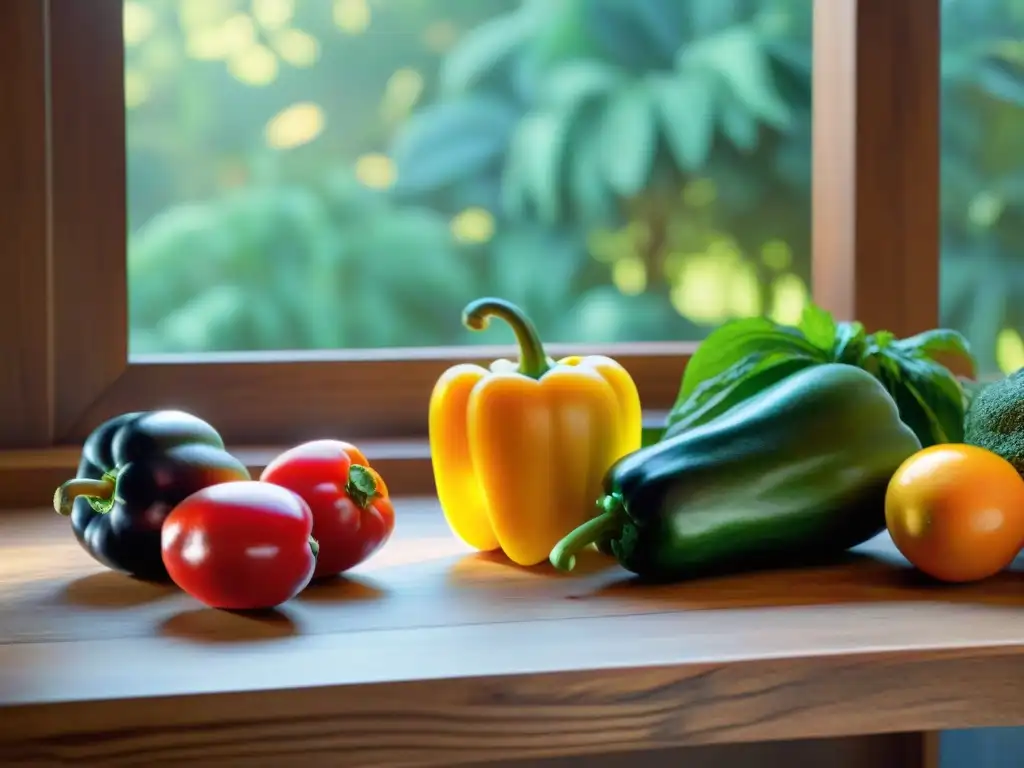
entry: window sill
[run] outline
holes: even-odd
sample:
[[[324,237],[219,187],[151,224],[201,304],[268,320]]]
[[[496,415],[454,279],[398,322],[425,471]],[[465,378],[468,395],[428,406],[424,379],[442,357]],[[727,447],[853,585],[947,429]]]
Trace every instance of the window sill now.
[[[74,476],[80,458],[81,446],[65,446],[44,449],[0,451],[0,512],[6,509],[26,509],[47,503],[60,483]],[[425,438],[412,438],[401,440],[359,441],[358,445],[374,468],[382,475],[393,496],[433,496],[435,492],[429,444]],[[229,447],[233,454],[244,462],[255,477],[272,458],[288,446]],[[655,430],[666,422],[667,411],[649,411],[644,415],[644,430]]]
[[[38,506],[52,497],[55,489],[64,481],[74,476],[79,462],[81,451],[79,445],[33,450],[0,451],[0,513],[6,509],[21,509]],[[425,439],[417,439],[396,441],[364,441],[359,443],[370,462],[382,475],[395,495],[411,496],[432,495],[434,490],[429,444]],[[231,452],[244,462],[255,477],[274,456],[284,450],[286,446],[274,446],[230,448]]]
[[[206,610],[181,593],[102,570],[75,543],[64,520],[41,509],[0,516],[0,705],[4,712],[0,752],[44,763],[87,758],[97,764],[143,749],[148,763],[196,758],[273,763],[274,755],[351,755],[348,765],[452,765],[469,761],[603,753],[664,747],[1016,724],[1024,721],[1024,700],[1006,678],[1024,654],[1024,612],[1016,573],[964,588],[921,587],[884,536],[864,546],[861,555],[833,568],[736,576],[665,587],[637,587],[611,562],[593,553],[572,576],[512,567],[495,556],[470,553],[448,533],[434,500],[399,499],[399,527],[388,547],[346,579],[313,587],[273,616],[251,617]]]

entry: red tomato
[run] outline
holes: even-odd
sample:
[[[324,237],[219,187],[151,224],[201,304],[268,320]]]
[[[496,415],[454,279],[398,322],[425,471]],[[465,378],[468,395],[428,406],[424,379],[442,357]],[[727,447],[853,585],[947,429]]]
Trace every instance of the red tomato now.
[[[315,567],[317,543],[311,539],[313,519],[309,507],[301,498],[279,486],[255,481],[240,481],[210,486],[188,497],[170,512],[163,524],[161,539],[163,561],[172,580],[187,593],[210,607],[234,610],[264,609],[280,605],[299,593],[310,582]]]
[[[320,546],[314,579],[339,574],[366,560],[385,544],[394,530],[395,514],[385,483],[376,471],[370,468],[366,457],[354,445],[336,440],[317,440],[294,447],[277,456],[261,474],[261,481],[277,484],[289,489],[303,498],[313,512],[313,534]]]

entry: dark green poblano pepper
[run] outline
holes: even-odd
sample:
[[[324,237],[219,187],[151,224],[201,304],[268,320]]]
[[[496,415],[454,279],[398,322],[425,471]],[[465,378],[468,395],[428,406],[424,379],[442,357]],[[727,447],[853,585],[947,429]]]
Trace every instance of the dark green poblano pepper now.
[[[902,462],[922,448],[913,431],[901,422],[895,402],[877,380],[862,369],[842,364],[824,364],[801,370],[705,424],[625,456],[606,473],[600,514],[565,537],[551,552],[551,562],[562,571],[574,567],[574,553],[594,542],[606,542],[623,567],[645,578],[675,580],[748,569],[789,565],[832,558],[880,533],[885,527],[884,502],[888,481]]]

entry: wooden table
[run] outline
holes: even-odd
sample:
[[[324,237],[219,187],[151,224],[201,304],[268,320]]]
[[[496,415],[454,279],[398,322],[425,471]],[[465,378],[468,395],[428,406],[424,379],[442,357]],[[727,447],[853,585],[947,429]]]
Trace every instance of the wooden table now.
[[[173,588],[147,584],[101,569],[75,543],[65,520],[43,510],[0,515],[0,765],[286,765],[310,757],[319,766],[453,765],[505,759],[543,766],[539,759],[582,755],[582,766],[620,765],[608,754],[704,745],[687,753],[686,765],[914,765],[931,760],[920,736],[896,735],[833,743],[813,739],[1024,723],[1024,576],[1012,572],[982,584],[956,588],[929,585],[915,575],[883,536],[832,568],[728,577],[668,587],[638,587],[615,565],[593,552],[572,575],[514,567],[500,557],[470,553],[449,534],[433,501],[401,500],[399,530],[387,549],[348,578],[313,587],[276,614],[254,617],[207,610]],[[659,765],[657,752],[650,752],[643,765]],[[798,744],[757,744],[800,739]]]

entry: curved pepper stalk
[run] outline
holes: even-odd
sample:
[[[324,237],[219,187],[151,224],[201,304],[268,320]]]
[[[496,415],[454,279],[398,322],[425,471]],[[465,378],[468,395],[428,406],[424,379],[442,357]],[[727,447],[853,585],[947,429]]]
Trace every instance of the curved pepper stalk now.
[[[472,302],[464,309],[462,320],[464,325],[473,330],[484,330],[489,326],[489,317],[498,317],[508,324],[515,335],[520,352],[519,373],[534,379],[539,379],[552,368],[552,363],[546,355],[538,332],[532,322],[521,309],[506,300],[495,298],[483,298]]]
[[[115,503],[116,481],[117,473],[105,473],[100,479],[86,478],[77,478],[64,482],[56,491],[53,498],[53,509],[59,514],[66,517],[71,515],[75,500],[79,498],[85,498],[89,503],[90,507],[98,513],[105,514],[111,510]]]
[[[602,497],[597,504],[600,511],[598,515],[575,529],[558,542],[552,550],[549,559],[552,565],[558,570],[568,572],[574,569],[576,562],[576,555],[589,546],[596,545],[621,532],[624,525],[628,521],[622,497],[618,492]]]

